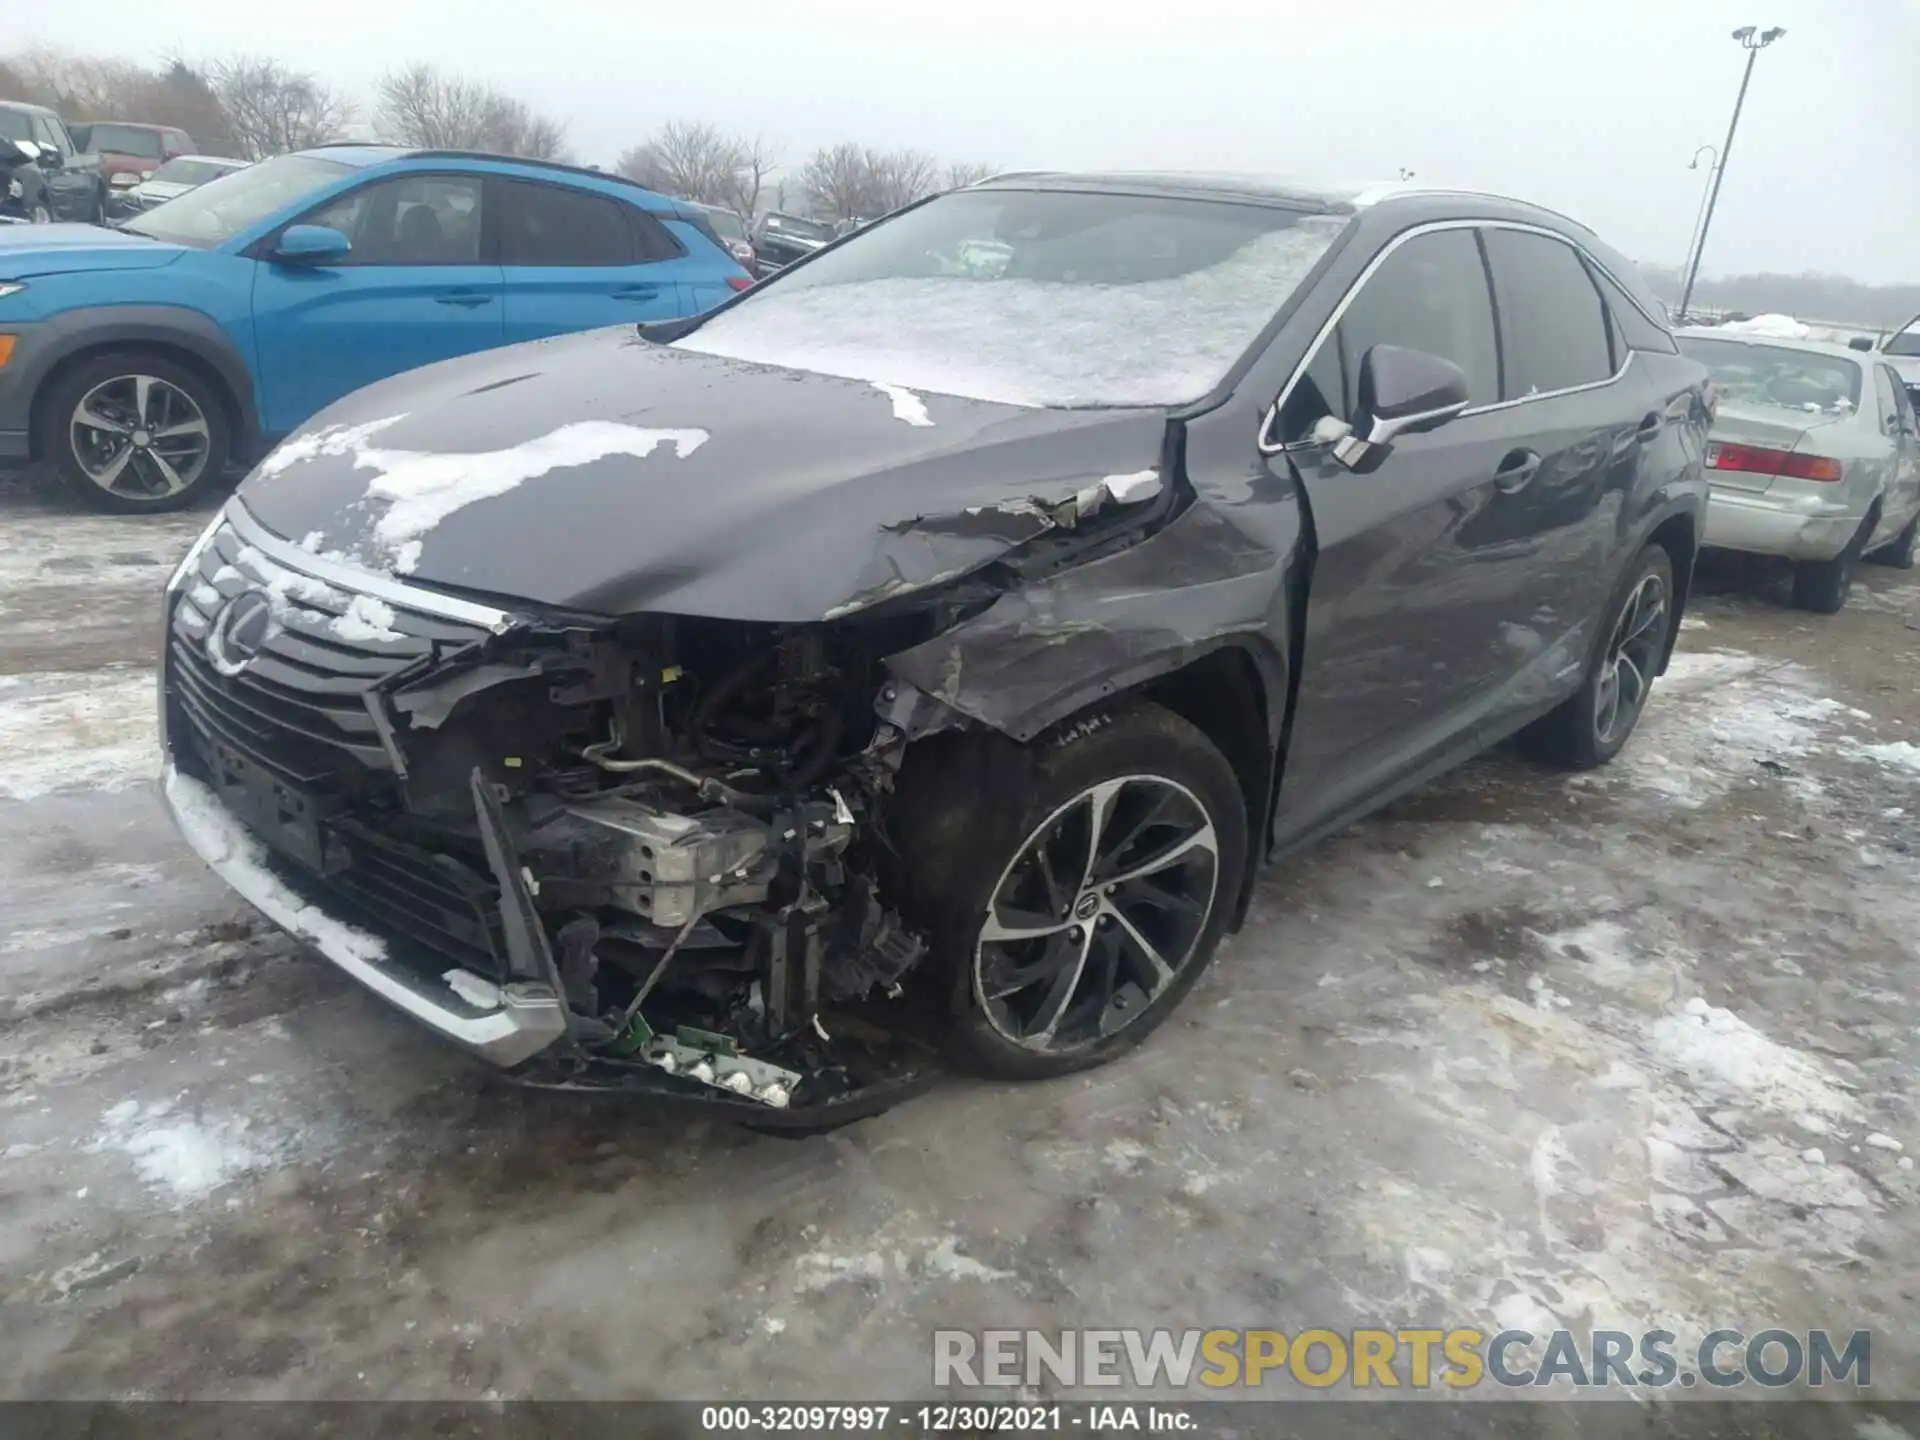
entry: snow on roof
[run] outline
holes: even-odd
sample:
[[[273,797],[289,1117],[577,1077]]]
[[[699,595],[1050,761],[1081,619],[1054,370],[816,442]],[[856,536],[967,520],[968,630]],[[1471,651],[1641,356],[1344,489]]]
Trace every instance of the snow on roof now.
[[[1811,328],[1787,315],[1775,313],[1766,313],[1747,320],[1729,322],[1719,327],[1720,330],[1779,339],[1810,339],[1815,335]]]

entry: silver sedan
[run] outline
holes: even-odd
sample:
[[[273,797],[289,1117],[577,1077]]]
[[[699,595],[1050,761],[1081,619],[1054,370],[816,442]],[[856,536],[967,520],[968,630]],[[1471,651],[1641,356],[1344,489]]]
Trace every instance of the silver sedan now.
[[[1711,491],[1704,539],[1707,545],[1786,558],[1794,564],[1794,604],[1810,611],[1833,614],[1845,605],[1857,562],[1864,557],[1907,568],[1913,564],[1920,521],[1920,432],[1906,389],[1885,360],[1833,344],[1691,327],[1676,334],[1682,352],[1707,366],[1719,400],[1705,458]]]

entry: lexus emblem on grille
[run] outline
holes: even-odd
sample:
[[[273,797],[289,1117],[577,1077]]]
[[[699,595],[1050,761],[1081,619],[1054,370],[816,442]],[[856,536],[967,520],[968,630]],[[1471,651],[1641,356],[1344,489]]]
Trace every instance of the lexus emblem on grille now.
[[[271,636],[273,625],[272,607],[269,598],[259,590],[248,590],[233,597],[216,613],[204,644],[207,659],[219,673],[230,676],[238,675],[248,667],[264,647]]]

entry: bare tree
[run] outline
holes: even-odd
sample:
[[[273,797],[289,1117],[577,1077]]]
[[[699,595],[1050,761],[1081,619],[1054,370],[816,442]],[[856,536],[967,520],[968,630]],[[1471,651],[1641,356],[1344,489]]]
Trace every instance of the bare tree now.
[[[376,128],[388,142],[423,148],[480,150],[539,159],[566,159],[565,128],[557,121],[533,111],[528,105],[482,82],[444,75],[429,64],[418,63],[390,73],[379,82]]]
[[[797,181],[801,194],[816,213],[834,219],[844,219],[867,214],[872,191],[872,173],[869,151],[858,144],[843,143],[815,151],[800,170]]]
[[[950,190],[965,188],[986,179],[995,172],[995,167],[989,165],[970,162],[950,162],[946,169],[945,188]]]
[[[930,154],[910,149],[879,151],[849,142],[816,151],[797,176],[799,185],[815,212],[832,219],[875,218],[942,189],[942,170]]]
[[[234,145],[242,158],[257,159],[311,146],[336,138],[356,115],[352,104],[308,73],[291,70],[280,61],[268,57],[240,56],[215,63],[210,69],[212,89],[219,102]]]
[[[748,139],[726,134],[707,122],[670,121],[648,141],[623,153],[616,164],[621,173],[650,188],[704,203],[725,206],[750,219],[756,211],[769,174],[777,167],[777,155],[761,136]]]
[[[942,186],[938,162],[930,155],[912,148],[885,152],[868,152],[872,181],[870,208],[861,213],[868,219],[890,212],[940,190]]]
[[[750,140],[736,141],[736,162],[724,204],[751,222],[758,210],[770,176],[780,167],[779,152],[761,135],[757,134]]]

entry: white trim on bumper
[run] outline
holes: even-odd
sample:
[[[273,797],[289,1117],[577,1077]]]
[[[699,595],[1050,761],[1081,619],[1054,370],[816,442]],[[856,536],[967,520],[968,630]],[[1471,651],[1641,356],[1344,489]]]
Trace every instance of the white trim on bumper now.
[[[498,1066],[511,1067],[544,1050],[567,1032],[566,1016],[557,998],[543,987],[510,985],[496,992],[490,982],[464,971],[449,971],[474,982],[457,991],[447,977],[431,977],[388,960],[383,940],[330,916],[296,892],[263,862],[264,846],[222,806],[212,790],[180,772],[170,761],[163,771],[161,791],[166,808],[183,837],[218,876],[277,925],[315,949],[358,982],[431,1029]]]

